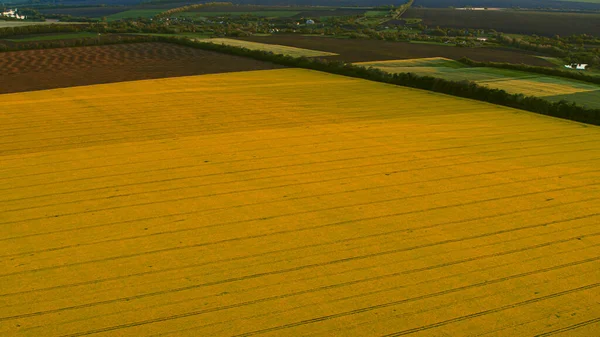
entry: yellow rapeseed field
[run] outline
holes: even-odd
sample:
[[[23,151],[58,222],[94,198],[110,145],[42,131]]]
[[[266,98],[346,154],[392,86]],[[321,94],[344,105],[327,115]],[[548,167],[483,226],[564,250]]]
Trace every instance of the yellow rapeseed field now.
[[[449,96],[305,70],[285,69],[152,80],[4,95],[0,95],[0,336],[474,336],[594,336],[600,324],[600,128]]]
[[[294,47],[274,44],[269,44],[254,42],[223,38],[212,38],[208,39],[199,39],[199,41],[232,46],[264,51],[297,57],[311,57],[328,56],[339,55],[334,53],[315,50]]]

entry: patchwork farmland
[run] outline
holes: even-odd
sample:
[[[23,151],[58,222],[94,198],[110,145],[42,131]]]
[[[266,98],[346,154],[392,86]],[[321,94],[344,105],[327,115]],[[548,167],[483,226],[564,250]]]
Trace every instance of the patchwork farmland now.
[[[600,86],[585,82],[558,77],[546,76],[534,73],[503,69],[484,67],[469,67],[453,60],[438,57],[434,58],[365,62],[357,63],[363,66],[377,68],[390,73],[412,73],[423,76],[430,76],[453,81],[461,81],[466,80],[475,82],[480,85],[503,90],[509,93],[541,97],[552,101],[567,100],[589,108],[600,108]]]
[[[363,80],[298,69],[278,69],[139,81],[0,95],[0,191],[0,336],[323,336],[480,335],[513,336],[536,335],[589,336],[599,329],[600,308],[600,213],[600,128],[474,101]]]
[[[0,62],[0,94],[27,91],[136,80],[228,72],[280,68],[280,66],[265,62],[170,44],[160,43],[139,43],[130,44],[84,47],[8,52],[3,53]]]

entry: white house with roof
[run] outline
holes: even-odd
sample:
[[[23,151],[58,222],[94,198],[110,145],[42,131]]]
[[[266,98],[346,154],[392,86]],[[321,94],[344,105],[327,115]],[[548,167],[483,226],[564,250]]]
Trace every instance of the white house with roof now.
[[[18,14],[18,9],[13,9],[15,10],[9,9],[1,13],[1,16],[12,18],[21,19],[26,19],[26,16],[22,16]]]

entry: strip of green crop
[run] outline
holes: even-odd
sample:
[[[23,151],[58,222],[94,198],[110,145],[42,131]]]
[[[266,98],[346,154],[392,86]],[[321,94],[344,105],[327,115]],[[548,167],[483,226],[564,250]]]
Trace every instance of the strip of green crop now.
[[[500,63],[494,62],[478,62],[465,57],[458,60],[458,61],[466,65],[473,67],[488,67],[504,69],[524,71],[529,72],[547,75],[567,78],[596,84],[600,84],[600,76],[589,75],[579,71],[570,71],[546,67],[532,66],[521,64]]]

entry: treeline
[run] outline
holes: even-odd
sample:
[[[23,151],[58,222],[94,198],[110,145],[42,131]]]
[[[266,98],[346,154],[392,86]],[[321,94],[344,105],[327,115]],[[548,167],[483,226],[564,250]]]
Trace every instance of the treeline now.
[[[192,25],[171,25],[167,22],[159,22],[159,20],[144,19],[139,21],[116,21],[105,24],[100,23],[100,24],[93,25],[91,30],[101,33],[127,34],[144,33],[177,34],[175,33],[187,32],[195,27]]]
[[[547,43],[542,44],[540,43],[534,43],[520,39],[515,38],[499,33],[495,37],[496,42],[502,45],[508,46],[520,49],[538,52],[553,56],[560,57],[564,57],[567,53],[563,50],[563,46],[558,46]]]
[[[406,3],[394,9],[394,11],[393,18],[396,19],[400,18],[412,5],[414,1],[415,0],[408,0]]]
[[[12,27],[8,27],[0,28],[0,38],[4,38],[14,36],[37,34],[62,33],[77,32],[88,29],[89,25],[61,24],[51,24],[47,25],[19,26]]]
[[[153,37],[147,36],[133,36],[111,35],[101,35],[101,36],[90,38],[83,38],[63,40],[54,40],[22,42],[8,43],[0,41],[0,52],[27,50],[38,49],[47,49],[71,47],[94,46],[116,44],[149,42],[156,41]]]
[[[28,26],[21,26],[0,28],[0,39],[18,36],[34,35],[58,33],[74,33],[84,31],[102,33],[124,34],[133,33],[152,33],[173,34],[185,32],[192,32],[196,31],[196,27],[191,24],[181,24],[177,26],[169,25],[168,22],[154,22],[150,20],[144,20],[139,22],[125,21],[118,21],[106,23],[67,24],[55,24]]]
[[[571,70],[573,71],[564,70],[555,68],[531,66],[522,64],[501,63],[491,62],[478,62],[465,57],[458,60],[458,61],[466,65],[474,67],[489,67],[521,71],[537,73],[545,75],[561,77],[587,82],[600,85],[600,76],[589,75],[581,71]]]
[[[500,44],[520,49],[538,52],[561,58],[567,63],[586,63],[595,66],[600,66],[600,48],[586,48],[585,44],[593,45],[600,43],[596,37],[590,36],[584,34],[571,36],[566,38],[562,38],[558,35],[552,38],[533,35],[525,38],[518,38],[512,37],[498,33],[495,37],[495,41]]]
[[[410,73],[404,73],[390,74],[374,68],[367,68],[338,61],[331,61],[317,58],[311,59],[303,57],[299,58],[250,49],[170,37],[156,37],[157,41],[173,43],[230,54],[266,61],[286,66],[309,69],[403,86],[427,90],[467,98],[483,101],[542,114],[590,124],[600,125],[600,109],[589,109],[566,101],[552,102],[537,97],[527,96],[520,94],[510,94],[502,90],[480,86],[470,81],[452,81],[426,76],[420,76]]]
[[[201,8],[205,7],[218,6],[230,6],[234,5],[230,2],[209,2],[209,3],[189,5],[170,9],[160,13],[155,16],[157,18],[162,18],[169,17],[176,13],[179,13]]]

